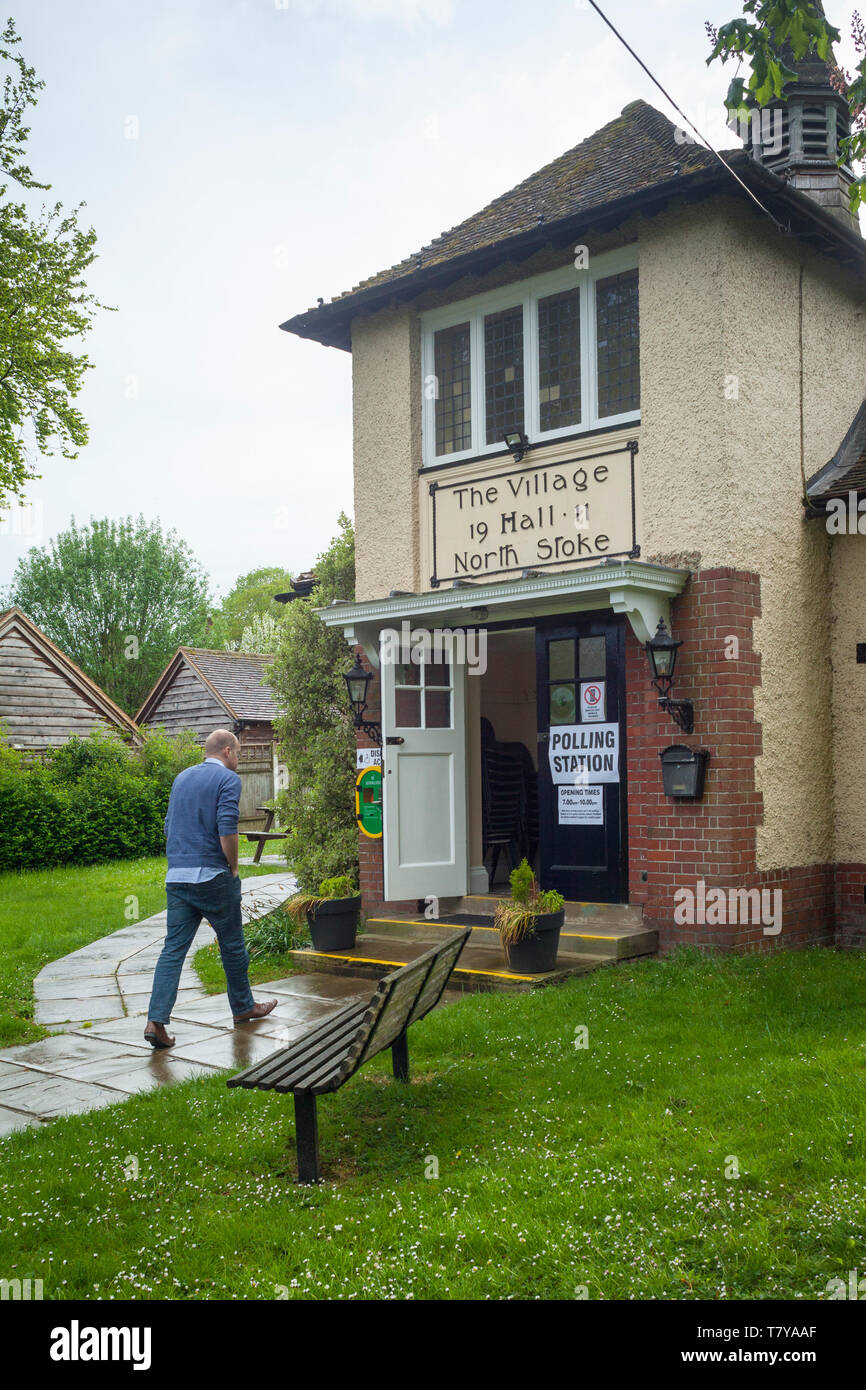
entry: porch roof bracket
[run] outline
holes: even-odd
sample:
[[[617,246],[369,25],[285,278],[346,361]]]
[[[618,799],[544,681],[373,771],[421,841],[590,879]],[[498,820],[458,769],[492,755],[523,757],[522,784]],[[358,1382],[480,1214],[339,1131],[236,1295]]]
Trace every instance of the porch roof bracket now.
[[[378,672],[379,668],[379,635],[380,625],[376,623],[364,623],[356,622],[343,628],[345,639],[351,649],[361,646],[373,671]]]
[[[610,605],[614,612],[626,614],[639,644],[644,645],[655,635],[660,619],[664,621],[669,632],[671,630],[670,601],[667,596],[659,592],[629,586],[609,591]]]

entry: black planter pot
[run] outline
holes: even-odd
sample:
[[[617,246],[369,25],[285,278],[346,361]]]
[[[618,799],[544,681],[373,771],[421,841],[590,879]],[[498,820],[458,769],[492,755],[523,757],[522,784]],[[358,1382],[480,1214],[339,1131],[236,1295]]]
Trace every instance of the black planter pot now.
[[[314,948],[320,952],[337,951],[354,947],[361,902],[361,894],[352,897],[326,900],[307,912],[307,919]]]
[[[510,971],[520,974],[540,974],[555,970],[561,929],[564,921],[564,907],[555,913],[541,914],[536,918],[534,930],[519,941],[504,946],[507,967]]]

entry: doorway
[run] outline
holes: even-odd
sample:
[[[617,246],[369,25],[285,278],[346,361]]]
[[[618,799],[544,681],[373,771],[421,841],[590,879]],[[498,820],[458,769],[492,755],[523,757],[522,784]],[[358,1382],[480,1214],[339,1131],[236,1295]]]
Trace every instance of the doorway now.
[[[623,781],[625,721],[624,688],[625,635],[623,619],[606,613],[562,616],[535,623],[539,822],[538,878],[543,889],[555,888],[569,900],[597,902],[626,901],[626,795]]]

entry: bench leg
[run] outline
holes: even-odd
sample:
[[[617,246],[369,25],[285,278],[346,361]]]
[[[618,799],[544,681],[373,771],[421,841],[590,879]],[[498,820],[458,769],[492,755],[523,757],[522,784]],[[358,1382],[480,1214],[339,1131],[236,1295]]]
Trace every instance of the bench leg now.
[[[409,1080],[408,1034],[404,1031],[394,1042],[391,1049],[393,1074],[396,1079],[406,1082]]]
[[[316,1183],[319,1179],[318,1127],[317,1122],[316,1096],[308,1092],[299,1092],[294,1094],[294,1103],[296,1134],[296,1147],[298,1166],[298,1181],[302,1184]]]
[[[266,842],[263,840],[259,840],[254,854],[253,863],[257,865],[260,861],[264,846]]]

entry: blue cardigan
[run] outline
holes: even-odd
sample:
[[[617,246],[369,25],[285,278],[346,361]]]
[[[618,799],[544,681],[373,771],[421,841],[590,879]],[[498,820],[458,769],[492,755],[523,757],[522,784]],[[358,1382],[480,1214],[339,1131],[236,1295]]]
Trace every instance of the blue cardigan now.
[[[183,770],[173,781],[165,824],[169,869],[205,866],[225,870],[229,867],[218,837],[237,834],[241,780],[237,773],[215,762],[203,762]]]

